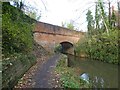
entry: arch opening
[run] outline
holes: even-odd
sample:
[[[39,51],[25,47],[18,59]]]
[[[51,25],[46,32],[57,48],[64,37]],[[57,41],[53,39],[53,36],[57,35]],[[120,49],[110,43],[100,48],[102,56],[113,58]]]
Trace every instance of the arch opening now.
[[[70,42],[64,41],[66,42],[62,42],[60,43],[61,47],[61,52],[64,53],[69,53],[67,51],[72,48],[73,48],[73,44]]]

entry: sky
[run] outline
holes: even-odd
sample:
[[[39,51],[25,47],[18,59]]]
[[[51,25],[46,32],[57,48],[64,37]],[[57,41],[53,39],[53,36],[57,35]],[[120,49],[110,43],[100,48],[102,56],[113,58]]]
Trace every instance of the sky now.
[[[87,31],[86,13],[87,13],[88,8],[91,10],[93,15],[94,15],[95,7],[95,1],[97,0],[25,0],[26,4],[27,3],[40,10],[38,12],[40,11],[41,12],[41,16],[40,21],[48,23],[55,25],[61,26],[62,24],[62,22],[68,22],[72,21],[74,24],[75,28],[77,28],[79,32],[80,31],[85,31],[83,32]],[[117,6],[117,0],[110,0],[111,2],[111,6],[113,5]],[[108,0],[104,0],[102,1],[108,2]],[[107,2],[106,4],[108,5]]]

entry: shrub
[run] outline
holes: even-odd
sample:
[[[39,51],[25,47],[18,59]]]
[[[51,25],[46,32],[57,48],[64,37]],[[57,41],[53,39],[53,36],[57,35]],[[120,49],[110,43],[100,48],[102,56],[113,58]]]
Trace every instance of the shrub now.
[[[100,35],[95,35],[90,38],[85,38],[87,39],[83,42],[79,43],[78,44],[76,48],[78,50],[77,52],[78,54],[84,52],[90,57],[88,58],[96,59],[106,62],[110,63],[119,64],[120,64],[120,61],[118,61],[118,30],[116,29],[114,30],[110,30],[110,32],[108,36],[106,33],[104,33]]]
[[[7,3],[3,3],[2,8],[3,12],[2,13],[2,47],[3,51],[2,49],[4,55],[7,56],[9,54],[16,53],[14,52],[21,53],[19,52],[26,53],[27,53],[31,51],[32,49],[33,41],[32,30],[34,27],[34,22],[24,14],[23,13],[23,12],[18,9],[16,9],[16,8],[12,6]]]

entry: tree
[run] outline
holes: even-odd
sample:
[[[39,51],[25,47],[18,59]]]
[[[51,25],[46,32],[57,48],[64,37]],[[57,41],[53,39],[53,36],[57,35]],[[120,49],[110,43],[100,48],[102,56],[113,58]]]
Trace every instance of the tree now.
[[[95,18],[96,30],[99,30],[100,28],[99,24],[100,18],[99,10],[98,5],[98,3],[96,3],[95,14]]]
[[[32,18],[36,20],[39,20],[41,16],[41,11],[37,11],[39,10],[35,8],[30,5],[29,6],[24,3],[24,0],[19,0],[16,2],[17,1],[13,1],[14,4],[12,5],[18,8],[24,12],[26,14]]]
[[[107,34],[109,35],[109,31],[108,24],[109,26],[108,21],[105,14],[103,2],[100,0],[98,0],[98,5],[100,9],[99,12],[100,10],[100,14],[102,18],[104,25],[105,25]]]
[[[62,23],[62,27],[66,27],[66,22],[62,22],[61,25]]]
[[[27,12],[26,14],[32,18],[36,20],[39,20],[41,16],[41,14],[37,15],[39,14],[35,13],[37,12],[33,10],[32,12]]]
[[[86,15],[88,16],[86,17],[88,24],[87,26],[88,30],[88,35],[92,36],[90,35],[92,35],[92,31],[94,28],[94,22],[93,18],[92,13],[89,9]]]
[[[74,30],[74,26],[73,23],[67,23],[67,28],[71,30]]]
[[[75,30],[75,29],[74,25],[72,21],[68,22],[70,23],[64,22],[62,22],[62,27],[65,27],[71,30]]]
[[[118,29],[120,29],[120,1],[117,2],[118,10]]]
[[[24,4],[22,0],[21,1],[19,0],[17,1],[12,1],[14,2],[14,6],[15,6],[20,9],[23,9],[24,8]]]
[[[117,2],[118,9],[119,15],[120,13],[120,1]]]
[[[116,17],[115,12],[113,7],[112,11],[111,22],[111,27],[115,27],[116,19]]]

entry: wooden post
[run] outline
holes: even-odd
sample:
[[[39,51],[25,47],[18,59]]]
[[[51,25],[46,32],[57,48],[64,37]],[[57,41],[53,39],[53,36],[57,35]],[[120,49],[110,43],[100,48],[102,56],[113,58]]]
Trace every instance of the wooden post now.
[[[76,60],[76,52],[74,48],[74,60]]]
[[[70,67],[70,59],[68,53],[67,56],[67,66]]]
[[[68,58],[66,58],[65,60],[65,64],[68,68]]]

